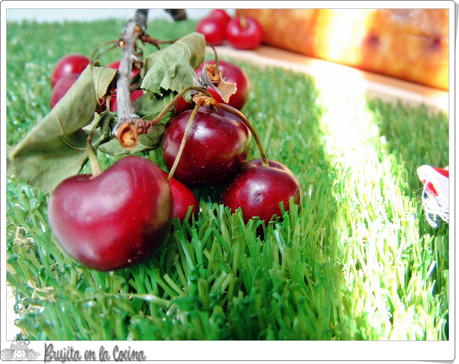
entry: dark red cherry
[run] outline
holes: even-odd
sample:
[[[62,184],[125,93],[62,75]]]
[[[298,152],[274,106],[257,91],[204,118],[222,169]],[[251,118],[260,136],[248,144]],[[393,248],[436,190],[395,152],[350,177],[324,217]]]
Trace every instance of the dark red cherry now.
[[[292,197],[295,204],[300,204],[301,188],[300,183],[290,170],[285,166],[277,162],[272,161],[268,161],[269,166],[263,166],[261,160],[247,161],[239,172],[230,182],[222,193],[221,198],[221,203],[229,208],[233,212],[241,208],[246,224],[252,217],[258,217],[267,223],[276,216],[282,217],[282,211],[279,203],[283,203],[284,211],[289,211],[289,201]]]
[[[176,109],[176,115],[180,114],[185,111],[188,110],[193,109],[195,105],[194,102],[189,102],[191,103],[186,102],[184,98],[182,97],[177,100]]]
[[[226,30],[226,38],[231,45],[236,49],[251,50],[257,48],[261,44],[263,37],[263,30],[259,23],[254,18],[248,17],[234,17],[228,22]]]
[[[196,197],[192,191],[186,186],[173,177],[170,182],[169,182],[173,199],[173,218],[178,218],[182,223],[186,218],[190,205],[192,208],[191,213],[189,217],[189,222],[192,223],[192,216],[197,219],[199,211],[199,204]],[[168,172],[163,171],[166,178],[168,177]]]
[[[228,23],[231,19],[231,16],[223,9],[213,9],[210,13],[208,17],[211,18],[216,19],[218,20],[220,25],[225,31],[226,33],[226,27]]]
[[[205,188],[219,186],[229,181],[245,162],[249,149],[251,137],[248,129],[240,118],[229,112],[219,109],[212,113],[209,106],[204,106],[199,109],[194,120],[188,136],[184,150],[173,176],[175,178],[190,188]],[[173,118],[164,135],[162,145],[163,157],[167,168],[171,170],[180,147],[187,123],[193,111],[188,110]]]
[[[172,221],[173,203],[171,189],[161,169],[152,162],[139,156],[128,156],[121,159],[100,174],[93,177],[89,175],[77,175],[61,182],[51,195],[48,207],[49,224],[56,239],[67,253],[78,262],[90,268],[102,271],[117,270],[148,259],[169,235]]]
[[[222,44],[225,38],[226,29],[224,23],[223,25],[219,19],[207,17],[200,20],[197,25],[196,31],[204,35],[206,41],[214,46],[218,46]]]

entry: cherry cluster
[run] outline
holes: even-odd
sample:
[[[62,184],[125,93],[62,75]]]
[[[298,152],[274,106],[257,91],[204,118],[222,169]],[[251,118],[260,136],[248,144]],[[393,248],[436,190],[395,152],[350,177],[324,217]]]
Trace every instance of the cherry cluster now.
[[[196,31],[204,35],[207,42],[215,47],[223,44],[226,39],[232,47],[237,49],[250,50],[257,48],[261,44],[263,37],[263,29],[257,21],[256,19],[246,16],[238,16],[232,17],[226,13],[226,11],[222,9],[213,9],[208,16],[202,19],[197,23]]]
[[[291,199],[296,204],[300,204],[301,186],[294,174],[284,165],[266,158],[263,148],[254,128],[240,110],[246,102],[249,94],[249,77],[238,65],[224,61],[207,61],[196,70],[197,77],[201,78],[203,72],[218,67],[220,80],[238,85],[236,91],[224,103],[217,88],[208,87],[209,96],[200,93],[189,104],[180,98],[175,106],[175,115],[168,125],[162,140],[162,155],[167,172],[148,159],[138,156],[129,156],[121,158],[105,171],[101,171],[91,165],[93,174],[80,174],[69,178],[60,183],[52,193],[48,207],[48,216],[51,229],[64,250],[78,262],[93,269],[107,271],[124,268],[145,260],[166,240],[171,231],[172,218],[192,224],[199,218],[199,203],[193,190],[218,188],[221,192],[220,203],[228,207],[232,213],[241,208],[245,222],[257,216],[261,223],[257,229],[261,233],[268,223],[276,218],[282,218],[282,208],[288,212]],[[57,88],[59,81],[68,75],[77,75],[86,60],[77,55],[69,55],[58,62],[51,78]],[[261,154],[261,159],[247,160],[253,138]],[[89,139],[88,150],[90,161],[97,160]]]
[[[59,59],[54,68],[50,78],[52,90],[50,101],[50,107],[53,108],[63,97],[73,85],[90,62],[89,58],[82,54],[68,54]],[[130,93],[132,106],[136,99],[143,95],[143,90],[137,89]],[[116,93],[114,93],[110,101],[110,111],[117,111],[117,104]],[[121,61],[119,60],[108,63],[107,67],[114,69],[118,69]],[[134,68],[131,72],[131,79],[141,71]],[[104,105],[101,105],[101,108],[97,111],[104,111]]]
[[[189,110],[183,112],[175,117],[167,129],[162,142],[162,153],[165,164],[169,170],[174,170],[173,177],[191,189],[212,188],[224,187],[219,202],[226,206],[233,212],[240,208],[247,224],[253,217],[258,217],[261,222],[266,224],[276,217],[282,217],[281,202],[287,212],[291,198],[299,205],[301,188],[299,182],[290,170],[284,165],[275,161],[267,160],[263,151],[261,159],[247,160],[251,143],[252,136],[259,142],[254,130],[243,116],[233,112],[232,108],[219,104],[224,108],[214,108],[210,106],[204,106],[200,107],[194,117],[192,125],[186,137],[186,142],[179,161],[173,169],[188,125],[193,112]]]

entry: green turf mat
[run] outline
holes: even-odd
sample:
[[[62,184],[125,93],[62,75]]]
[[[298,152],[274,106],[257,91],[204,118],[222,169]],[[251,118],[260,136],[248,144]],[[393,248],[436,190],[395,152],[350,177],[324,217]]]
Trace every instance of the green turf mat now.
[[[32,340],[185,340],[189,339],[208,340],[387,340],[447,340],[449,336],[449,226],[443,222],[435,229],[426,221],[421,202],[422,185],[415,172],[419,165],[448,166],[449,132],[448,115],[428,112],[427,108],[388,104],[379,100],[354,99],[343,94],[333,102],[324,98],[312,77],[273,67],[263,70],[248,62],[231,60],[245,69],[251,81],[249,100],[242,110],[258,132],[269,158],[282,162],[297,175],[304,191],[301,206],[292,208],[283,221],[270,224],[263,238],[256,235],[256,220],[244,225],[241,213],[232,214],[216,202],[216,191],[200,191],[200,217],[193,225],[174,223],[174,233],[150,261],[131,268],[109,273],[92,271],[76,263],[64,253],[50,231],[47,219],[48,194],[32,187],[11,175],[7,180],[7,282],[14,288],[15,308],[21,317],[16,323],[25,337]],[[56,61],[67,53],[91,54],[98,44],[117,38],[124,25],[119,19],[93,22],[38,23],[34,22],[7,23],[7,145],[11,146],[21,140],[49,111],[50,86],[49,76]],[[194,31],[196,23],[190,20],[176,23],[162,19],[149,22],[147,32],[159,39],[174,39]],[[120,50],[103,55],[101,61],[106,64],[121,57]],[[99,155],[103,169],[112,164],[116,158]],[[149,153],[149,158],[163,166],[159,150]],[[143,45],[144,54],[152,52],[154,47]],[[252,149],[251,156],[259,158],[258,150]]]

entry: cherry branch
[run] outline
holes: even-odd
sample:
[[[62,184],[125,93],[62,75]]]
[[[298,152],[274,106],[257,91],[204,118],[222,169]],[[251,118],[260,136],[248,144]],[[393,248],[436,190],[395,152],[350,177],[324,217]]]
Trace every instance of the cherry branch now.
[[[139,134],[148,133],[172,107],[185,92],[185,90],[179,93],[169,105],[154,120],[148,121],[142,118],[134,112],[131,101],[130,95],[131,73],[133,65],[137,68],[141,67],[142,61],[136,53],[138,40],[144,43],[150,43],[160,50],[160,44],[173,43],[179,39],[168,41],[162,41],[151,37],[145,32],[148,13],[148,9],[137,9],[134,17],[126,23],[125,28],[118,41],[118,45],[123,51],[123,55],[119,65],[117,81],[117,88],[118,120],[112,132],[123,148],[131,150],[137,146]],[[211,80],[207,80],[204,84],[188,87],[186,91],[191,89],[204,95],[210,97],[211,95],[206,89],[208,85],[216,89]],[[217,51],[213,47],[215,55]],[[218,71],[218,62],[216,65]]]
[[[179,21],[186,20],[187,18],[187,16],[186,9],[165,9],[166,12],[170,14],[175,21]]]
[[[164,41],[154,38],[147,34],[143,34],[138,38],[144,43],[148,43],[154,45],[159,51],[160,49],[160,45],[163,44],[171,44],[179,40],[179,38],[171,40],[165,41]]]
[[[148,9],[137,9],[133,18],[128,21],[122,34],[118,42],[118,46],[123,50],[123,54],[118,71],[117,88],[118,121],[114,129],[115,136],[119,139],[120,126],[126,122],[133,127],[137,124],[142,124],[143,119],[134,113],[131,103],[130,94],[130,76],[133,63],[140,64],[141,62],[135,53],[137,39],[145,32],[148,14]]]

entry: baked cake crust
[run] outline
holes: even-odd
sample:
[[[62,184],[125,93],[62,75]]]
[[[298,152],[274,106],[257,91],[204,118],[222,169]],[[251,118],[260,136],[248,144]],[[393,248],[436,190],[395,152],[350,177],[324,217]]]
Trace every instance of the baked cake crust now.
[[[235,14],[249,16],[256,19],[264,30],[263,43],[267,45],[373,72],[437,88],[448,90],[449,75],[448,68],[449,58],[448,9],[237,9]]]

